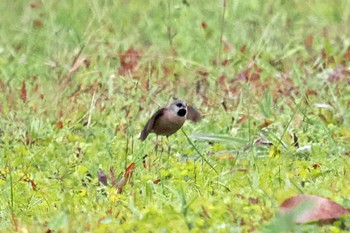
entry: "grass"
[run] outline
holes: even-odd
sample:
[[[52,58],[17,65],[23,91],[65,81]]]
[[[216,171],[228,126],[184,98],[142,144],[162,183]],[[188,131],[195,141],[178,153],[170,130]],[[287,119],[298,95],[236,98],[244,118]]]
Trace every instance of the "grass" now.
[[[348,217],[328,225],[295,225],[277,214],[279,204],[287,198],[298,193],[313,194],[330,198],[346,208],[350,208],[349,170],[350,138],[349,128],[350,78],[349,72],[350,50],[350,3],[344,0],[330,1],[321,0],[315,1],[217,1],[205,3],[201,1],[92,1],[64,0],[57,2],[40,0],[28,2],[3,0],[0,4],[2,19],[0,23],[0,179],[0,232],[7,232],[195,232],[311,232],[337,232],[350,230]],[[155,136],[151,135],[143,144],[137,137],[148,118],[156,109],[167,104],[173,95],[187,101],[203,113],[204,119],[198,124],[186,123],[182,130],[170,137],[171,154],[154,152]],[[132,163],[136,163],[130,181],[125,184],[121,193],[111,184],[120,181],[127,167]],[[99,168],[108,176],[108,186],[101,185],[98,180]],[[298,138],[299,150],[295,145],[293,134]],[[160,146],[166,148],[168,143],[163,139]]]

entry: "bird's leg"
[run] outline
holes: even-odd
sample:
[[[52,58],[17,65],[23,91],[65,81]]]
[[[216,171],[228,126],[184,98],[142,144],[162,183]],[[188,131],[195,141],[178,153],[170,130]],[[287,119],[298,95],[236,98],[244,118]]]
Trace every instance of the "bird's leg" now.
[[[155,148],[156,158],[158,154],[158,135],[156,135],[156,141]]]
[[[166,137],[167,139],[168,152],[168,156],[170,156],[171,143],[170,145],[168,136]]]
[[[163,137],[161,137],[161,153],[162,155],[164,150],[163,141]]]

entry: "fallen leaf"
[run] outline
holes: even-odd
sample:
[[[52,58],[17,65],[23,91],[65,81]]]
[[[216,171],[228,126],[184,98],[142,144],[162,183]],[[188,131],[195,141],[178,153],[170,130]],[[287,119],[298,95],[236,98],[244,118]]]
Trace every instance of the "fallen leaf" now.
[[[24,80],[22,83],[22,86],[20,92],[20,98],[24,101],[22,102],[26,102],[27,98],[27,93],[26,84]]]
[[[230,59],[226,59],[222,61],[221,64],[222,66],[226,66],[232,61]]]
[[[255,198],[249,197],[248,200],[250,204],[258,204],[259,203],[259,199],[257,198]]]
[[[263,69],[259,67],[256,63],[252,62],[248,64],[247,68],[242,71],[237,75],[236,79],[238,80],[245,81],[245,82],[259,80],[260,78],[260,74],[262,73]]]
[[[126,177],[127,181],[129,181],[132,175],[135,168],[135,164],[133,161],[126,169],[124,176]]]
[[[34,1],[29,4],[31,8],[36,9],[34,8],[38,8],[42,6],[42,2],[38,0],[39,1]]]
[[[126,183],[127,182],[129,181],[133,173],[135,167],[135,163],[133,162],[126,168],[125,173],[119,182],[118,181],[117,188],[117,192],[118,194],[122,193],[123,188]]]
[[[307,50],[311,50],[313,45],[314,37],[311,33],[309,36],[304,39],[304,44]]]
[[[274,121],[268,120],[265,119],[263,123],[258,126],[259,129],[267,128],[269,126],[273,123],[274,123]]]
[[[317,96],[318,94],[319,93],[315,90],[308,88],[306,91],[306,95],[312,95]]]
[[[26,140],[25,141],[26,145],[30,145],[33,141],[32,141],[30,133],[27,131],[26,130],[25,138]]]
[[[132,48],[130,48],[125,52],[120,54],[119,57],[121,65],[118,70],[118,73],[121,75],[125,75],[129,73],[134,71],[138,64],[139,58],[141,57],[139,52]]]
[[[33,28],[38,29],[42,28],[44,24],[43,25],[43,21],[39,19],[35,19],[33,22]]]
[[[23,177],[25,178],[21,179],[22,180],[25,182],[29,183],[34,191],[37,191],[37,186],[33,179],[27,178],[29,177]]]
[[[62,121],[58,121],[56,124],[57,128],[62,129],[63,127],[63,122]]]
[[[153,183],[156,184],[160,183],[161,180],[159,179],[155,180],[154,179]]]
[[[339,218],[343,215],[350,214],[350,211],[329,199],[313,195],[307,195],[301,194],[287,199],[281,204],[280,209],[280,214],[293,214],[295,218],[295,223],[306,223],[314,221],[318,222],[327,223]]]
[[[246,44],[245,44],[241,46],[240,51],[241,53],[245,54],[247,49],[247,48]]]
[[[248,117],[246,116],[248,115],[244,115],[238,120],[237,124],[241,124],[246,121]]]
[[[348,48],[344,55],[343,56],[344,60],[349,61],[350,61],[350,47],[348,47]]]

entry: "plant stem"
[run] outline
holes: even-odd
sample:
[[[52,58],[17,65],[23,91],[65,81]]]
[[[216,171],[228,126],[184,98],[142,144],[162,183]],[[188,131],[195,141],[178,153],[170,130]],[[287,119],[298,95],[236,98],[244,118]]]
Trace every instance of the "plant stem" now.
[[[213,166],[213,165],[209,163],[210,162],[206,160],[206,159],[196,147],[185,132],[183,131],[185,130],[181,129],[182,133],[184,134],[188,141],[194,149],[201,157],[203,161],[204,161],[214,170],[216,174],[219,174]]]

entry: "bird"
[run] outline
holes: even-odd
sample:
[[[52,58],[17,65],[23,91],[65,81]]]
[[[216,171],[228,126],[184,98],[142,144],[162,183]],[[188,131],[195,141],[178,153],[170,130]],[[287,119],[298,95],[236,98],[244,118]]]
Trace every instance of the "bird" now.
[[[186,120],[190,120],[194,122],[199,122],[202,118],[201,114],[193,107],[189,105],[185,102],[178,99],[174,101],[168,106],[160,109],[155,112],[147,122],[142,131],[139,138],[142,142],[147,138],[150,133],[154,133],[158,136],[159,135],[168,137],[173,134],[177,132],[183,125]]]

